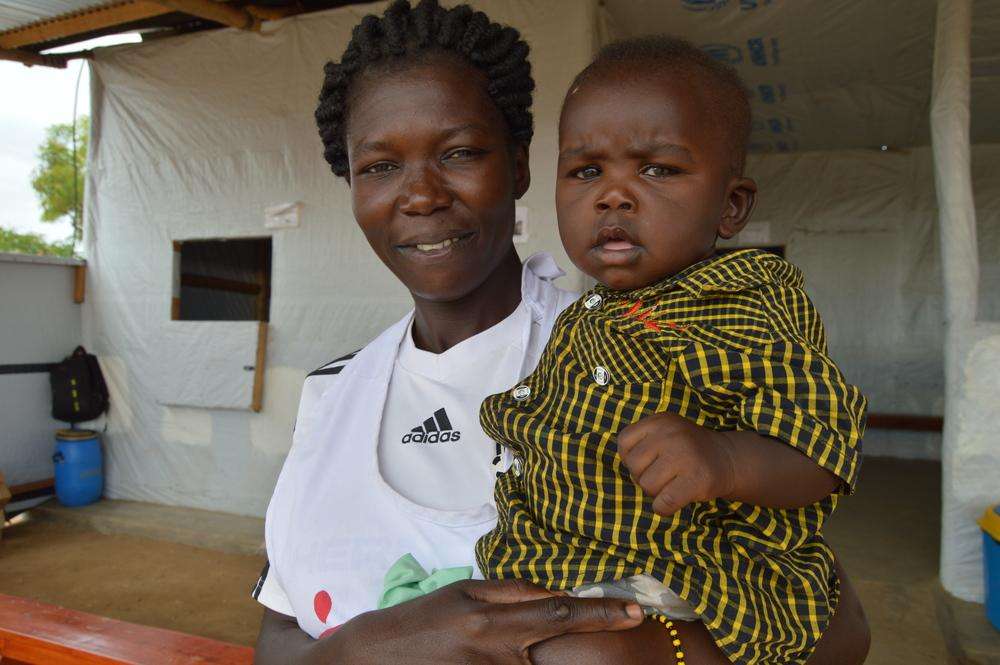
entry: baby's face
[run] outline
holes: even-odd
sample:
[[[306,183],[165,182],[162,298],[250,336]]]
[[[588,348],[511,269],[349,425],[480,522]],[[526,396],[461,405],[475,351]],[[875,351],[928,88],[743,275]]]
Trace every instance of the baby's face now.
[[[611,69],[584,83],[567,98],[560,123],[556,203],[561,239],[569,256],[578,268],[609,287],[622,290],[644,287],[713,255],[717,234],[731,235],[724,221],[734,211],[730,187],[740,179],[733,176],[726,131],[712,120],[719,115],[706,112],[709,97],[684,78],[653,74],[637,75]]]

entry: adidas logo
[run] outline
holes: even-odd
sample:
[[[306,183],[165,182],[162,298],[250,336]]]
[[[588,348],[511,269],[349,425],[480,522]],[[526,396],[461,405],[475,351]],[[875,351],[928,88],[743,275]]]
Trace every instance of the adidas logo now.
[[[441,408],[434,412],[433,416],[423,421],[422,425],[414,428],[402,438],[402,443],[432,443],[456,441],[460,441],[461,431],[454,430],[444,408]]]

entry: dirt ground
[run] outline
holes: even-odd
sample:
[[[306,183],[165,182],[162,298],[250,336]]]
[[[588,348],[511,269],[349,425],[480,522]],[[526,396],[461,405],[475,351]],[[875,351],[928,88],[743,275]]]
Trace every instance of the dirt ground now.
[[[194,634],[229,642],[250,645],[255,641],[263,608],[248,595],[264,563],[264,557],[229,554],[178,544],[119,535],[105,535],[55,524],[35,523],[29,520],[5,528],[0,543],[0,593],[29,597],[45,602],[112,618]]]
[[[853,581],[864,606],[872,632],[872,646],[867,663],[871,665],[942,665],[949,662],[947,648],[936,614],[936,594],[939,587],[938,575],[940,526],[940,463],[873,458],[864,461],[856,495],[843,498],[825,529],[825,535]]]
[[[6,528],[0,546],[0,592],[29,597],[83,611],[243,644],[253,644],[262,610],[248,595],[263,564],[263,557],[228,554],[183,545],[126,536],[110,536],[44,523],[29,521]],[[935,616],[940,518],[940,467],[937,463],[866,459],[857,495],[845,499],[827,527],[828,539],[853,579],[869,618],[874,637],[869,665],[938,665],[948,661],[945,644]]]

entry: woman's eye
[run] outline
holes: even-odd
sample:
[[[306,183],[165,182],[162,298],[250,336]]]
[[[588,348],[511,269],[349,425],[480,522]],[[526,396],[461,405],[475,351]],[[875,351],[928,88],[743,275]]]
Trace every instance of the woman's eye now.
[[[389,162],[378,162],[367,167],[362,170],[362,174],[373,174],[377,175],[384,174],[396,169],[396,165]]]
[[[654,164],[644,166],[640,171],[640,174],[656,178],[665,178],[677,174],[678,170],[671,167]]]
[[[585,180],[594,178],[600,175],[601,172],[599,168],[595,166],[586,166],[574,171],[572,175],[579,179]]]
[[[457,148],[459,149],[452,150],[446,153],[444,159],[448,160],[451,159],[469,159],[479,153],[471,148]]]

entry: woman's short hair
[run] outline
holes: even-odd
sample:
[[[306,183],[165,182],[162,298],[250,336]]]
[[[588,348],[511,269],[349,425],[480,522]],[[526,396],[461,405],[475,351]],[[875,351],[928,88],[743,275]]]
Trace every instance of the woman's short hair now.
[[[414,8],[408,0],[396,0],[382,16],[368,15],[354,28],[352,37],[339,62],[328,62],[324,68],[325,76],[315,117],[324,146],[324,156],[335,175],[346,177],[349,169],[345,138],[345,128],[353,82],[365,73],[375,69],[392,70],[418,63],[436,54],[447,54],[469,64],[485,74],[488,94],[502,113],[513,141],[529,143],[533,133],[533,119],[530,109],[534,84],[528,59],[529,47],[516,29],[492,22],[485,14],[466,5],[443,9],[436,0],[423,0]]]

